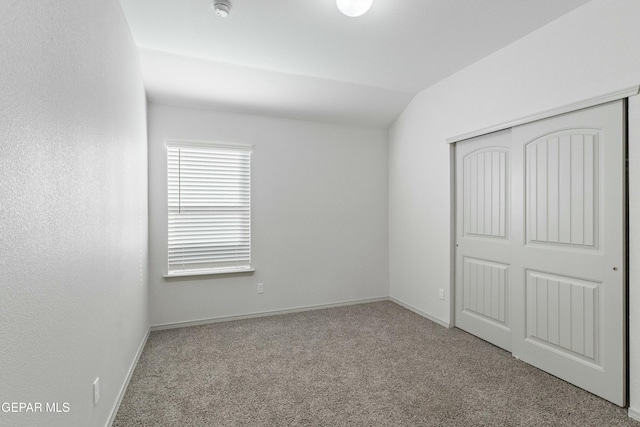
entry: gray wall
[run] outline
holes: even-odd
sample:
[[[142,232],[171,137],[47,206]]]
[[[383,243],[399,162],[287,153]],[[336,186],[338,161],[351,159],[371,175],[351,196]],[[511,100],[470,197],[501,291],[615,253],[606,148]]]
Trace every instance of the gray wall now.
[[[72,0],[45,2],[13,1],[0,15],[0,183],[0,402],[31,402],[69,404],[69,413],[0,413],[0,425],[23,426],[83,426],[106,425],[127,374],[148,329],[147,228],[147,195],[145,97],[137,52],[117,0],[94,2]],[[99,376],[102,384],[100,401],[94,408],[92,382]]]
[[[320,305],[388,296],[387,149],[387,132],[376,129],[227,113],[150,104],[148,115],[149,136],[150,284],[151,325],[159,325]],[[253,275],[226,275],[171,279],[162,278],[167,260],[166,139],[245,143],[254,145],[252,159],[252,263],[256,270]],[[265,283],[265,294],[256,294],[257,282]]]

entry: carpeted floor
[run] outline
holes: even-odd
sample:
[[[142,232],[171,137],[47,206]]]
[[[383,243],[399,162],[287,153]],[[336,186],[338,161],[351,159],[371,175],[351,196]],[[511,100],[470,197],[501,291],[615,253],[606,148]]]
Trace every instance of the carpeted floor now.
[[[447,330],[391,302],[381,302],[154,332],[150,336],[117,415],[114,426],[477,426],[640,426],[628,417],[625,410],[515,359],[508,353],[458,329]]]

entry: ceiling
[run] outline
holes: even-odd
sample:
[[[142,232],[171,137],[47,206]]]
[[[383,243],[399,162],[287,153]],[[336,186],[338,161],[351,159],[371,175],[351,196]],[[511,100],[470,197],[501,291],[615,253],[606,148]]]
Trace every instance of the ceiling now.
[[[416,93],[509,44],[587,2],[583,0],[375,0],[371,10],[361,17],[351,18],[340,14],[334,0],[232,0],[232,13],[225,19],[216,16],[209,0],[120,0],[137,45],[141,48],[142,67],[149,100],[204,108],[381,127],[387,128],[403,110]]]

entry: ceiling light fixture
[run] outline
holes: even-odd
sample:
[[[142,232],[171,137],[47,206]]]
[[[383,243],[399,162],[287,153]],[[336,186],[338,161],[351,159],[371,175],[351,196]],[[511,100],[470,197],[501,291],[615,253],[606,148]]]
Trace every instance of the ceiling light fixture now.
[[[212,1],[214,10],[217,15],[223,18],[227,17],[230,12],[231,8],[231,2],[228,0],[214,0]]]
[[[357,17],[362,15],[368,11],[372,5],[373,0],[337,0],[337,6],[340,11],[344,14],[351,17]]]

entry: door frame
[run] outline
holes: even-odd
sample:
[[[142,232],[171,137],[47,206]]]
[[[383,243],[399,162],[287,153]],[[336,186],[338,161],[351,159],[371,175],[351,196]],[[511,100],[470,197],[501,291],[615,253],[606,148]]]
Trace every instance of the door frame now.
[[[499,131],[535,121],[625,98],[629,99],[627,106],[627,145],[630,145],[631,140],[637,140],[634,144],[640,144],[640,84],[615,91],[533,114],[446,138],[445,143],[449,144],[450,176],[450,274],[449,292],[450,312],[449,328],[455,327],[455,284],[456,280],[455,273],[456,249],[456,196],[456,143],[460,142],[479,136]],[[626,243],[629,247],[629,227],[627,227]],[[640,395],[638,401],[638,419],[640,419]],[[640,314],[640,297],[638,302],[635,306]],[[638,236],[640,247],[640,230]],[[629,197],[627,197],[627,205],[629,205]],[[640,375],[640,366],[637,371]],[[630,289],[629,282],[626,287]],[[629,193],[629,185],[626,192]]]
[[[628,97],[627,104],[627,152],[628,156],[627,173],[627,201],[628,213],[627,228],[628,262],[627,267],[628,271],[627,280],[627,312],[628,316],[627,323],[627,382],[628,386],[627,395],[629,406],[628,415],[640,422],[640,342],[633,342],[631,337],[640,337],[640,317],[632,318],[631,313],[640,314],[640,259],[631,258],[631,254],[640,254],[640,227],[628,219],[640,217],[640,197],[634,197],[633,194],[640,194],[640,188],[635,185],[640,185],[640,95]]]
[[[632,383],[632,378],[640,378],[640,343],[632,343],[630,340],[633,335],[640,337],[640,318],[633,323],[629,313],[640,313],[640,282],[635,288],[630,285],[636,276],[634,268],[640,273],[640,259],[634,263],[630,255],[630,249],[637,249],[640,253],[640,226],[637,230],[633,228],[629,219],[632,213],[640,218],[640,200],[632,199],[630,188],[634,183],[634,176],[638,173],[637,183],[640,183],[640,152],[634,162],[636,146],[640,151],[640,84],[620,90],[559,107],[448,138],[450,163],[450,278],[449,291],[450,329],[456,326],[455,304],[456,298],[456,233],[457,227],[456,212],[457,206],[456,175],[456,143],[478,136],[492,133],[520,125],[618,100],[624,99],[626,107],[625,128],[626,137],[625,148],[627,159],[625,198],[626,219],[624,241],[626,259],[624,285],[626,290],[625,341],[627,357],[625,370],[626,398],[630,417],[640,420],[640,379]],[[634,388],[639,395],[633,395]],[[635,364],[633,358],[637,360]]]

